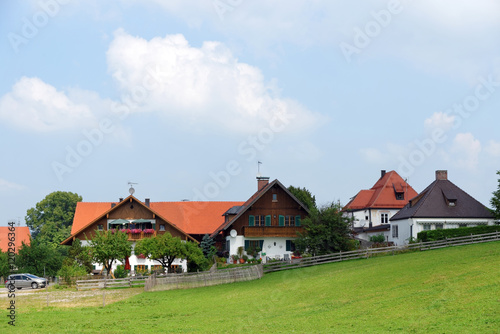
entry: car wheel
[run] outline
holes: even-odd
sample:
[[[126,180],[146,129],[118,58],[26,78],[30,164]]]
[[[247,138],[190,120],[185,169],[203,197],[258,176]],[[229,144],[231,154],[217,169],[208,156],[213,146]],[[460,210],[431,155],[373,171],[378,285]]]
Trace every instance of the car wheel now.
[[[23,288],[21,287],[17,287],[18,290],[21,290]]]
[[[34,281],[31,285],[32,289],[37,289],[38,288],[38,284],[35,282]]]

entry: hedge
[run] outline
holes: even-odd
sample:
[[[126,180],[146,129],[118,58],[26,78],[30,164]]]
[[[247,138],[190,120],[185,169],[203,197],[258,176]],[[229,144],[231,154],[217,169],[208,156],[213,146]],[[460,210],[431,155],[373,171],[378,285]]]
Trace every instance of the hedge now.
[[[481,225],[474,227],[465,227],[450,229],[443,229],[422,231],[417,234],[417,239],[423,242],[441,240],[448,238],[458,237],[472,235],[490,233],[500,231],[500,225]]]

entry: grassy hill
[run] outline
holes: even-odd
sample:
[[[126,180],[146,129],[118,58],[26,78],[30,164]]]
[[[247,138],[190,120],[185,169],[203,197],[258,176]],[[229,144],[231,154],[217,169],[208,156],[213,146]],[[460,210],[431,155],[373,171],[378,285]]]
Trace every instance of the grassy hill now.
[[[217,333],[221,332],[270,333],[283,332],[312,333],[378,333],[394,332],[415,333],[498,333],[500,326],[500,242],[482,244],[338,263],[268,274],[261,280],[198,289],[143,293],[105,307],[71,308],[46,308],[37,311],[33,310],[18,314],[16,330],[11,332],[77,333],[98,332],[198,332]],[[7,320],[3,316],[0,331],[5,332]]]

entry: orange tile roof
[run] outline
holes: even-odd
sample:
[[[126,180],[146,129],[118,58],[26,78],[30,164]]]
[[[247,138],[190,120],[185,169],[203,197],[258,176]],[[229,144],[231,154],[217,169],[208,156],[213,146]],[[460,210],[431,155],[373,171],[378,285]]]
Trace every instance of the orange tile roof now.
[[[418,195],[416,191],[405,181],[401,177],[396,171],[390,171],[380,178],[370,190],[361,190],[344,208],[344,210],[360,210],[370,208],[383,208],[388,209],[392,208],[399,209],[404,207],[410,199]],[[405,193],[404,200],[396,200],[396,192],[401,192]]]
[[[28,245],[30,244],[30,232],[29,227],[15,227],[15,252],[17,253],[23,242]],[[7,252],[9,249],[9,238],[8,234],[11,233],[8,226],[2,226],[0,229],[0,250],[3,252]]]
[[[212,233],[224,220],[223,214],[232,207],[243,204],[243,202],[197,202],[185,201],[183,202],[150,202],[150,208],[168,221],[187,234],[199,234]],[[91,222],[101,216],[106,212],[111,209],[112,202],[78,202],[76,208],[71,233],[73,235],[84,228]]]

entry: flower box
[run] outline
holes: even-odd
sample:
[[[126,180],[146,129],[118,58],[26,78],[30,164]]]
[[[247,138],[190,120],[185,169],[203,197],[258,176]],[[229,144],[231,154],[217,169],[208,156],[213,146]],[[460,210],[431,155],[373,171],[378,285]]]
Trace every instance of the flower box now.
[[[156,231],[153,229],[146,229],[142,231],[146,234],[152,234]]]
[[[131,233],[134,234],[138,234],[142,233],[142,230],[140,229],[131,229]]]

